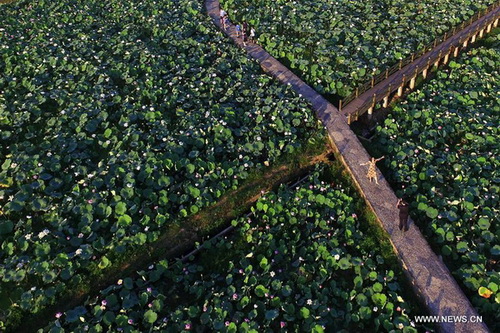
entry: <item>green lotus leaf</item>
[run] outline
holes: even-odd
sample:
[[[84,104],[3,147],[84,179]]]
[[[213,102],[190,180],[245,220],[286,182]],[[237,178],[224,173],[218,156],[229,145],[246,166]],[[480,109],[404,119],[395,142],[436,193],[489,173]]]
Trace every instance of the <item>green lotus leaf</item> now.
[[[157,320],[158,316],[157,313],[151,310],[149,310],[145,312],[144,317],[145,322],[149,324],[153,324]]]
[[[306,319],[310,317],[310,310],[308,308],[302,307],[300,310],[300,317],[304,319]]]

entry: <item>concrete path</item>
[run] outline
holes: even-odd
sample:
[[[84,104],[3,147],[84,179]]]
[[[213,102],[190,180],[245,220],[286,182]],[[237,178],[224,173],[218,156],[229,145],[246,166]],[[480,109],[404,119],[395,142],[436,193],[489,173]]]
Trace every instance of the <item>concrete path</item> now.
[[[398,213],[396,206],[397,199],[390,186],[383,177],[379,178],[379,186],[369,182],[366,177],[367,167],[359,164],[368,161],[370,157],[348,125],[345,117],[335,107],[259,46],[255,44],[250,44],[243,46],[242,40],[236,37],[234,26],[232,24],[226,32],[235,43],[246,50],[248,54],[257,60],[265,71],[285,84],[289,84],[298,93],[310,102],[317,115],[326,128],[335,147],[341,155],[343,161],[366,200],[378,217],[382,226],[388,233],[395,250],[407,275],[417,294],[427,306],[430,315],[449,316],[477,316],[476,312],[446,267],[431,249],[417,227],[411,222],[410,230],[404,234],[397,229]],[[438,325],[443,332],[488,332],[487,327],[481,323],[442,323]],[[220,27],[219,12],[219,0],[205,0],[208,14],[213,18],[215,24]]]

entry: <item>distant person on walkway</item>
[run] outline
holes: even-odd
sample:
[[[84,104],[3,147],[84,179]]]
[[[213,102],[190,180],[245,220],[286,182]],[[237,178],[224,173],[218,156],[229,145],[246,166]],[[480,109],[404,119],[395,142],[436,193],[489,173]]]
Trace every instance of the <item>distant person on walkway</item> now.
[[[241,27],[238,23],[235,27],[236,32],[236,36],[237,38],[241,37]]]
[[[373,182],[374,179],[376,183],[378,186],[378,178],[376,172],[376,163],[384,158],[384,156],[380,157],[382,158],[375,159],[374,157],[370,158],[372,159],[366,163],[360,164],[361,166],[368,165],[369,165],[368,171],[367,174],[367,178],[369,178],[370,182]]]
[[[246,47],[247,37],[247,30],[248,26],[246,22],[244,22],[243,24],[242,33],[243,43]]]
[[[250,42],[254,42],[255,38],[255,29],[253,27],[250,29],[250,33],[249,38]]]
[[[399,229],[402,230],[404,229],[405,233],[409,228],[408,222],[409,212],[409,205],[406,201],[405,202],[404,197],[399,199],[396,206],[399,210]]]
[[[225,16],[226,18],[227,14],[223,9],[220,9],[220,23],[223,27],[225,22]]]
[[[245,20],[242,25],[242,28],[243,36],[248,36],[248,24]]]

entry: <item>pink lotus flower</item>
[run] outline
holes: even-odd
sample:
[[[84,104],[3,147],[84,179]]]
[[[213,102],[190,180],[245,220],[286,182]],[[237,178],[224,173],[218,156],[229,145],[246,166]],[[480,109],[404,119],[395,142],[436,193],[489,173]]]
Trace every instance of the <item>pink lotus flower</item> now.
[[[185,325],[185,330],[190,330],[192,326],[190,325],[192,324],[188,323],[186,324]]]
[[[63,314],[61,312],[57,312],[55,315],[55,316],[57,319],[61,318]]]
[[[280,323],[280,327],[283,328],[286,326],[286,323],[282,321]]]

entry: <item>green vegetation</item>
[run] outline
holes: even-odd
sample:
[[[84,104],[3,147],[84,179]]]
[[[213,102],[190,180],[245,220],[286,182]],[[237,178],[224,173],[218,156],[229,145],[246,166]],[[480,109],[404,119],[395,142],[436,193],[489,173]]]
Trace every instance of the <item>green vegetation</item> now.
[[[159,2],[151,1],[41,1],[21,1],[4,7],[1,13],[0,62],[0,259],[2,321],[19,317],[13,312],[36,313],[65,294],[82,286],[89,287],[89,278],[97,271],[118,266],[130,250],[158,240],[165,228],[181,229],[183,218],[195,215],[214,204],[226,193],[242,186],[253,172],[258,173],[287,155],[294,156],[304,145],[313,146],[318,141],[320,125],[306,104],[290,90],[280,85],[262,73],[259,67],[224,38],[202,11],[202,2],[186,0]]]
[[[413,218],[423,227],[436,249],[448,264],[454,274],[467,290],[473,304],[490,324],[493,330],[499,329],[500,309],[500,277],[498,264],[500,259],[500,199],[500,174],[499,118],[500,110],[498,84],[500,80],[500,42],[498,33],[487,39],[484,46],[471,50],[450,62],[449,68],[438,71],[434,80],[408,96],[407,100],[394,107],[393,112],[377,130],[374,140],[378,144],[377,149],[387,156],[386,165],[388,177],[400,191],[411,197],[411,210]]]
[[[398,275],[388,267],[377,246],[370,248],[363,247],[366,236],[358,226],[365,221],[360,221],[355,212],[356,201],[350,194],[350,189],[338,184],[329,184],[330,173],[326,167],[317,167],[307,180],[292,188],[284,186],[258,200],[250,215],[233,220],[234,234],[202,244],[204,250],[199,258],[191,258],[185,263],[179,261],[171,265],[163,260],[140,272],[137,278],[124,277],[101,292],[101,295],[65,313],[56,313],[57,319],[45,330],[55,332],[88,330],[92,332],[121,329],[125,332],[145,331],[150,329],[177,332],[184,330],[202,330],[235,332],[240,330],[246,332],[303,330],[321,332],[325,329],[339,331],[356,331],[364,329],[372,331],[388,331],[401,328],[406,332],[415,332],[408,315],[412,308],[402,296]]]
[[[357,86],[370,80],[371,75],[382,73],[385,69],[414,52],[455,26],[471,17],[479,10],[496,1],[489,0],[436,1],[432,0],[414,1],[389,0],[377,1],[356,1],[342,0],[338,1],[312,0],[295,1],[267,0],[252,1],[244,0],[221,0],[221,6],[227,10],[231,19],[240,22],[247,20],[251,25],[256,27],[258,41],[269,53],[297,71],[301,77],[319,92],[335,95],[341,98],[351,94]]]
[[[233,332],[310,331],[314,332],[417,331],[410,315],[419,314],[412,287],[408,284],[386,233],[361,197],[340,162],[328,161],[330,151],[320,124],[302,97],[264,74],[256,63],[229,41],[206,16],[202,0],[20,1],[0,7],[0,32],[0,330],[54,332],[226,331]],[[450,69],[438,71],[435,80],[400,104],[378,130],[370,150],[386,155],[385,171],[399,193],[411,196],[413,215],[494,331],[498,327],[500,308],[499,178],[498,139],[500,43],[496,34],[480,48],[450,62]],[[360,84],[495,1],[491,0],[431,1],[262,1],[222,0],[233,21],[246,21],[257,30],[258,42],[321,92],[341,99]],[[208,241],[203,240],[231,223],[233,233]],[[184,260],[171,260],[196,247],[196,254]],[[307,173],[308,177],[292,186],[287,183]]]

